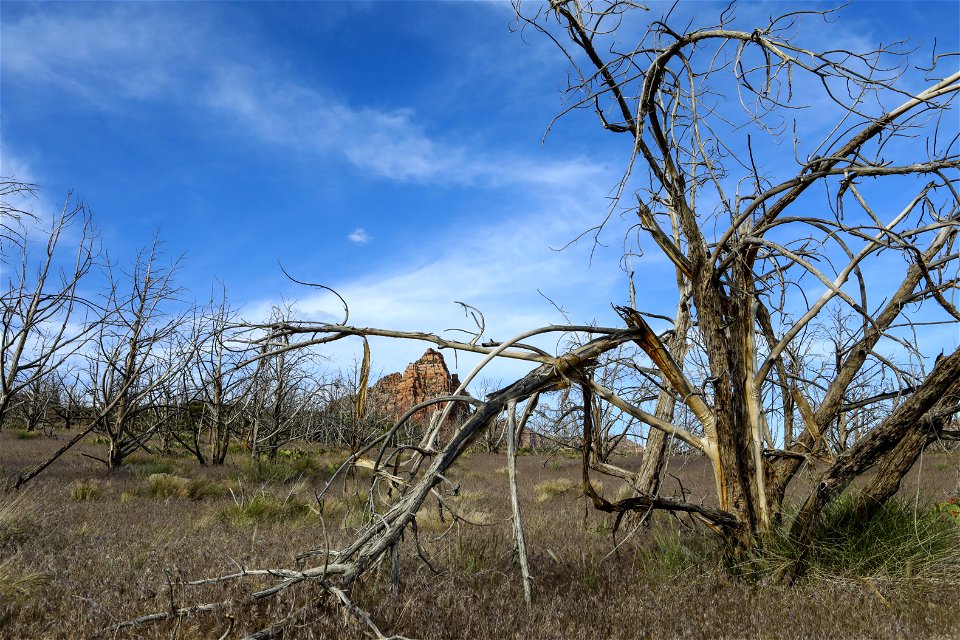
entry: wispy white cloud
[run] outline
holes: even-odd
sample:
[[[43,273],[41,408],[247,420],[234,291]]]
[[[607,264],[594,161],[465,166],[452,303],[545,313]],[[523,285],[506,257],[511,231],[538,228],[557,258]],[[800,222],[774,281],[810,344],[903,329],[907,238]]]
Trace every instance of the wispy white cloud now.
[[[610,309],[610,302],[625,303],[627,296],[626,278],[618,267],[619,247],[597,248],[591,268],[587,267],[592,246],[589,240],[555,252],[548,245],[559,246],[569,240],[575,228],[582,229],[593,213],[588,203],[602,196],[593,190],[582,202],[563,197],[542,197],[524,218],[472,226],[466,234],[461,227],[433,239],[419,257],[325,284],[333,287],[349,304],[350,325],[410,331],[424,331],[466,341],[477,328],[457,301],[474,306],[483,313],[486,325],[483,340],[503,341],[532,328],[568,322],[620,326],[620,321]],[[297,316],[323,322],[340,322],[344,316],[340,298],[326,291],[300,290],[287,293],[296,299]],[[648,309],[670,313],[653,302],[675,281],[667,261],[652,254],[637,276]],[[383,339],[374,342],[374,363],[386,372],[400,370],[425,350],[427,344]],[[529,363],[500,362],[485,370],[484,378],[508,382],[531,368]],[[345,340],[322,347],[333,363],[351,363],[358,354],[358,340]],[[244,310],[248,319],[265,317],[276,301],[265,300]],[[550,352],[559,351],[560,333],[529,340]],[[462,353],[453,368],[465,374],[479,358]],[[551,299],[561,305],[567,317],[552,306]]]
[[[0,176],[5,181],[19,183],[26,188],[21,189],[10,185],[5,191],[10,190],[4,197],[4,206],[18,213],[18,218],[22,219],[24,213],[26,218],[37,216],[49,208],[41,205],[39,200],[40,192],[32,190],[36,183],[34,173],[28,163],[11,151],[8,145],[4,145],[2,156],[0,160]],[[0,222],[6,225],[13,224],[11,220],[4,220]]]
[[[362,228],[357,228],[348,235],[348,240],[354,243],[359,244],[365,244],[371,240],[369,234]]]
[[[53,83],[72,90],[100,108],[113,109],[118,107],[116,99],[145,99],[168,94],[181,83],[184,70],[190,68],[189,61],[200,53],[203,41],[200,26],[154,10],[148,6],[108,5],[97,11],[65,11],[52,16],[43,12],[28,13],[15,21],[6,15],[3,32],[3,69],[5,75],[27,77],[34,81]]]
[[[81,205],[82,201],[74,193],[54,194],[44,189],[42,183],[29,163],[7,144],[3,149],[0,174],[5,182],[18,183],[19,186],[13,184],[8,187],[9,191],[4,197],[4,206],[10,208],[12,214],[9,219],[0,220],[0,224],[12,228],[18,228],[25,233],[29,242],[45,245],[52,229],[62,215],[69,213]],[[74,224],[68,225],[61,229],[58,243],[62,252],[65,247],[74,248],[83,238],[83,226],[81,220],[75,220]]]
[[[95,107],[111,110],[123,108],[125,100],[164,100],[200,108],[234,124],[263,143],[310,154],[345,160],[364,173],[395,181],[486,186],[520,185],[564,186],[575,176],[587,180],[603,170],[584,158],[540,160],[502,152],[486,153],[446,140],[424,124],[410,105],[379,107],[350,103],[323,88],[281,70],[282,61],[251,57],[239,63],[235,43],[220,31],[205,30],[203,20],[190,21],[140,5],[117,5],[107,10],[71,12],[65,15],[32,14],[4,24],[3,74],[51,84],[76,92]]]
[[[493,153],[446,142],[429,134],[418,120],[416,110],[405,106],[389,110],[350,105],[326,95],[322,91],[291,79],[276,81],[272,72],[250,68],[225,67],[217,70],[215,79],[203,98],[207,106],[232,119],[247,132],[252,132],[265,142],[306,153],[340,157],[365,173],[400,182],[428,183],[433,182],[483,187],[521,185],[569,187],[596,179],[606,168],[584,158],[553,159],[545,160],[501,152]]]

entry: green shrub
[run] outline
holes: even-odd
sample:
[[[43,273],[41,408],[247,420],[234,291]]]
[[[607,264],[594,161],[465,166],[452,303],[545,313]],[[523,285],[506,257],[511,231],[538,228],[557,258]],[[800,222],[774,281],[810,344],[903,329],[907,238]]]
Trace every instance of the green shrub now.
[[[102,493],[100,481],[93,479],[88,480],[77,480],[70,485],[70,492],[69,496],[71,501],[78,502],[83,502],[96,500],[100,498]]]
[[[562,478],[556,480],[546,481],[536,485],[535,489],[537,493],[537,501],[542,503],[569,493],[575,488],[575,483],[567,478]]]
[[[222,486],[203,477],[190,479],[187,488],[187,497],[192,500],[198,501],[208,497],[217,497],[222,496],[225,492]]]
[[[301,473],[283,461],[251,460],[244,469],[244,475],[247,480],[254,483],[266,483],[270,482],[279,483],[285,483],[300,477]]]
[[[335,510],[344,512],[342,525],[344,529],[348,529],[361,527],[368,523],[372,515],[369,492],[366,489],[354,491],[332,499],[331,501]]]
[[[323,466],[316,459],[308,455],[295,458],[289,463],[289,468],[300,477],[308,477],[313,478],[319,476]]]
[[[467,575],[471,575],[496,569],[497,565],[497,559],[504,557],[505,546],[510,544],[510,537],[495,537],[464,535],[458,535],[450,549],[449,562],[451,569],[455,572]]]
[[[276,453],[277,458],[281,460],[293,460],[312,456],[309,452],[301,449],[292,448],[290,449],[278,449]]]
[[[345,504],[336,498],[326,498],[319,501],[315,507],[317,512],[317,515],[323,518],[334,518],[345,512]]]
[[[309,502],[298,497],[291,493],[282,498],[269,494],[262,490],[249,497],[242,494],[233,494],[234,503],[219,512],[219,516],[222,521],[238,526],[275,524],[280,523],[305,523],[314,518],[316,513]]]
[[[960,496],[955,496],[946,501],[939,503],[934,506],[934,511],[937,513],[943,514],[960,524]]]
[[[238,441],[234,440],[229,443],[227,448],[228,454],[232,454],[237,455],[249,452],[249,448],[246,443],[242,441]]]
[[[318,475],[329,479],[337,472],[342,465],[342,461],[324,461],[319,464]]]
[[[890,500],[866,521],[858,515],[859,496],[846,496],[830,504],[821,515],[814,532],[814,538],[803,564],[807,575],[834,578],[868,579],[878,581],[926,580],[940,584],[960,584],[960,529],[947,511],[947,518],[939,506],[931,507],[898,500]],[[781,573],[785,569],[794,567],[800,552],[789,534],[789,523],[766,539],[753,566],[763,572]]]
[[[154,473],[147,477],[146,482],[146,492],[150,497],[158,499],[181,498],[187,498],[190,494],[189,489],[191,481],[187,478],[178,476],[168,473]]]
[[[277,452],[277,458],[272,461],[264,461],[252,462],[248,468],[247,473],[248,479],[259,482],[288,482],[292,480],[303,478],[315,478],[321,476],[330,477],[341,465],[344,458],[327,456],[320,460],[309,452],[299,449],[282,449]],[[354,470],[362,474],[366,472],[363,468]]]
[[[680,575],[695,573],[699,574],[721,567],[723,556],[721,547],[716,537],[708,532],[679,529],[672,515],[665,513],[651,513],[652,522],[650,534],[640,552],[640,557],[647,574],[662,580],[667,580]]]
[[[24,429],[20,429],[15,432],[17,439],[26,440],[36,439],[42,436],[44,434],[40,431],[35,430],[31,431]]]

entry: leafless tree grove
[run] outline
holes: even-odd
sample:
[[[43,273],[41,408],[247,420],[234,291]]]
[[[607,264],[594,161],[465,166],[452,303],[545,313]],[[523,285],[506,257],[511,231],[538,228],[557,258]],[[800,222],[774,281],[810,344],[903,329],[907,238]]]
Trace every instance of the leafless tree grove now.
[[[90,308],[78,287],[95,263],[96,247],[90,217],[84,206],[68,195],[61,211],[51,219],[40,258],[35,260],[31,225],[41,226],[45,223],[32,214],[20,211],[8,203],[16,197],[33,194],[33,187],[14,181],[4,181],[0,193],[4,200],[0,215],[3,219],[0,252],[4,260],[4,278],[0,310],[3,334],[0,346],[0,427],[13,406],[29,399],[37,407],[39,386],[49,387],[58,370],[62,370],[70,358],[86,344],[97,324],[89,317],[99,318],[103,316]],[[64,247],[62,236],[78,230],[80,237],[73,249]],[[56,260],[60,255],[73,250],[68,267],[61,269]]]

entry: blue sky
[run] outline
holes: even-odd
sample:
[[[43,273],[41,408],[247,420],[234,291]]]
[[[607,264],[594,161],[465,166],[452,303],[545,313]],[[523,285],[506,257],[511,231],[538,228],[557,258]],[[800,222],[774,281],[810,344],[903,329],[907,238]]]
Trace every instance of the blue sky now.
[[[566,116],[542,143],[545,128],[562,108],[566,63],[550,42],[534,33],[511,33],[512,11],[508,4],[436,2],[162,3],[2,3],[0,173],[39,184],[43,190],[33,208],[50,210],[71,189],[89,205],[111,259],[123,265],[159,231],[168,257],[185,256],[178,279],[202,303],[218,279],[248,319],[259,320],[274,303],[296,300],[302,315],[330,320],[338,313],[330,298],[287,282],[277,263],[298,278],[335,287],[350,303],[355,325],[439,332],[465,323],[458,299],[484,310],[493,339],[564,319],[538,289],[568,312],[571,322],[617,323],[608,304],[626,302],[628,286],[619,264],[627,221],[615,216],[597,248],[588,240],[557,251],[607,214],[609,196],[626,164],[628,151],[621,138],[602,132],[589,112]],[[953,2],[867,2],[843,11],[829,34],[812,33],[813,38],[870,43],[911,36],[918,46],[957,50],[958,10]],[[647,310],[672,314],[672,273],[650,252],[642,267]],[[374,364],[389,372],[418,356],[425,346],[376,344]],[[742,6],[742,14],[770,15],[791,6],[780,2]],[[684,4],[675,15],[714,13],[726,5]]]

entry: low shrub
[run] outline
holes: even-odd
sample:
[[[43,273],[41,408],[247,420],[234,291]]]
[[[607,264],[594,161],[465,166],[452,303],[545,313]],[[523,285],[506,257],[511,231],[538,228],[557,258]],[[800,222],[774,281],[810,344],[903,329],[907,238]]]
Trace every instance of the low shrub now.
[[[278,449],[276,452],[277,459],[282,460],[293,460],[305,458],[308,458],[312,455],[307,451],[295,448],[291,448],[289,449]]]
[[[14,562],[17,558],[8,558],[0,562],[0,600],[15,598],[24,595],[34,588],[47,583],[51,577],[47,574],[39,573],[26,573],[17,569]]]
[[[298,477],[307,478],[314,478],[326,470],[326,466],[321,464],[312,456],[307,455],[297,457],[291,460],[288,465],[291,471],[297,474]]]
[[[359,528],[367,524],[372,516],[372,509],[369,491],[365,489],[358,489],[338,497],[334,497],[330,501],[332,510],[343,513],[342,528],[347,529]]]
[[[619,488],[614,497],[614,501],[618,501],[626,499],[632,497],[636,496],[636,492],[632,486],[627,483],[623,483]]]
[[[548,464],[551,469],[556,470],[561,470],[575,466],[577,461],[567,457],[556,456],[551,458]]]
[[[22,440],[28,440],[37,439],[43,435],[42,431],[34,430],[20,429],[16,431],[16,438]]]
[[[101,483],[95,479],[79,480],[73,482],[70,486],[69,496],[71,501],[76,502],[84,502],[96,500],[100,498],[102,494]]]
[[[246,442],[235,440],[229,443],[227,450],[229,454],[238,455],[246,453],[249,453],[250,449]]]
[[[157,474],[174,475],[177,473],[178,469],[176,462],[172,460],[163,458],[154,459],[142,458],[129,462],[134,469],[136,474],[142,477],[149,477]]]
[[[573,491],[575,486],[574,482],[565,478],[561,479],[546,481],[536,485],[535,489],[537,493],[537,501],[542,503],[567,494]]]
[[[459,520],[470,525],[489,525],[494,523],[494,518],[490,513],[476,506],[469,496],[461,500],[454,500],[450,508],[441,508],[437,505],[422,508],[416,515],[418,529],[430,532],[441,532],[447,530]]]
[[[169,499],[173,498],[199,500],[209,496],[214,496],[222,494],[219,486],[204,478],[193,479],[166,473],[156,473],[151,475],[146,479],[145,494],[156,499]]]
[[[336,518],[345,512],[346,508],[343,502],[335,498],[329,498],[329,497],[319,501],[316,506],[317,515],[322,518]]]
[[[191,478],[187,488],[187,497],[192,500],[198,501],[208,497],[219,497],[227,493],[221,485],[211,481],[203,477],[199,478]]]
[[[723,550],[718,540],[712,533],[705,531],[679,528],[672,515],[661,512],[655,512],[650,515],[652,523],[650,533],[640,551],[640,558],[646,574],[661,580],[669,580],[681,575],[701,575],[720,569],[723,565]]]
[[[502,568],[501,561],[511,555],[512,540],[507,536],[496,537],[471,535],[458,535],[450,546],[447,558],[448,566],[456,573],[470,575],[482,573]]]
[[[285,483],[300,477],[303,473],[285,461],[251,460],[244,468],[244,476],[249,482],[256,483]]]
[[[236,526],[263,525],[281,523],[304,523],[316,517],[316,512],[309,502],[291,493],[282,498],[268,493],[263,489],[251,496],[233,493],[234,503],[219,511],[219,517],[223,521]]]
[[[190,483],[189,479],[168,473],[154,473],[147,477],[146,484],[146,492],[149,496],[157,499],[184,498],[188,497],[188,488]]]
[[[835,501],[824,510],[814,532],[814,540],[804,561],[806,575],[836,579],[850,578],[886,582],[918,580],[942,584],[960,584],[960,527],[957,527],[949,507],[919,505],[901,500],[890,500],[866,520],[859,517],[857,509],[861,499],[857,496],[847,496]],[[754,565],[762,573],[772,571],[777,574],[795,565],[800,552],[789,534],[789,522],[766,540]]]

